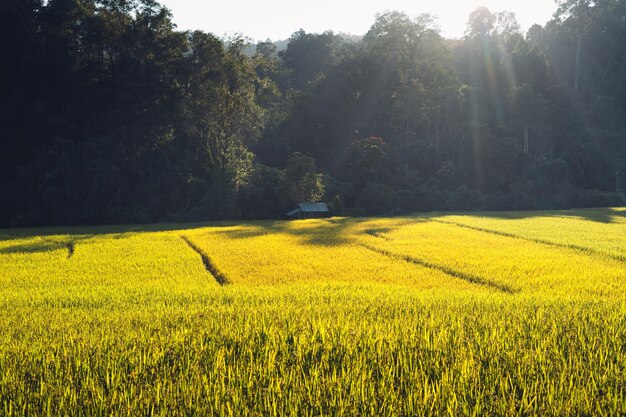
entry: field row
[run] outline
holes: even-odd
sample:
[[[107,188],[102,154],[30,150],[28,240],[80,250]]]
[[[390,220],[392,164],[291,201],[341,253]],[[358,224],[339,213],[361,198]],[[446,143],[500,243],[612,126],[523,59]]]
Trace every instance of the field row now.
[[[15,310],[0,308],[0,415],[150,415],[339,415],[620,415],[626,412],[626,320],[626,305],[613,302],[586,302],[512,298],[502,294],[453,294],[414,292],[394,286],[373,285],[349,286],[316,284],[304,287],[265,287],[252,291],[232,286],[183,301],[174,295],[170,303],[155,299],[153,303],[115,308],[37,306]]]
[[[0,416],[102,415],[318,416],[521,415],[626,415],[626,313],[625,210],[607,209],[561,212],[470,215],[440,215],[379,219],[339,219],[206,225],[48,229],[0,231],[0,408]]]
[[[562,296],[624,297],[626,266],[623,232],[626,228],[624,223],[592,225],[603,229],[602,238],[591,241],[588,223],[562,216],[540,223],[536,220],[495,220],[466,216],[445,216],[372,220],[336,219],[197,228],[169,231],[58,235],[8,239],[1,242],[0,284],[14,290],[3,294],[4,298],[25,295],[33,302],[64,299],[73,294],[82,298],[94,296],[115,286],[115,293],[107,298],[122,296],[139,301],[147,296],[151,300],[167,287],[167,298],[179,291],[185,294],[203,291],[215,284],[258,285],[301,284],[306,282],[395,284],[421,289],[455,291],[485,291]],[[573,221],[579,228],[565,227]]]

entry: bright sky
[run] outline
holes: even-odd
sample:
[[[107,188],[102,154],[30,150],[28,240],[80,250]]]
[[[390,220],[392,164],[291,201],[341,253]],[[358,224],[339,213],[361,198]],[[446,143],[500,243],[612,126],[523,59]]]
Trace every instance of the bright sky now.
[[[389,10],[400,10],[413,17],[423,13],[430,13],[436,16],[444,36],[457,38],[463,36],[469,14],[479,6],[484,6],[495,12],[506,10],[514,12],[523,30],[527,30],[533,23],[546,24],[556,9],[555,0],[389,0],[382,1],[364,0],[314,0],[310,1],[294,0],[163,0],[159,1],[173,11],[175,22],[180,30],[189,30],[200,29],[220,36],[240,33],[255,40],[264,40],[268,38],[275,40],[287,39],[291,34],[301,28],[308,32],[322,32],[329,29],[334,31],[360,35],[364,34],[374,22],[376,14]]]

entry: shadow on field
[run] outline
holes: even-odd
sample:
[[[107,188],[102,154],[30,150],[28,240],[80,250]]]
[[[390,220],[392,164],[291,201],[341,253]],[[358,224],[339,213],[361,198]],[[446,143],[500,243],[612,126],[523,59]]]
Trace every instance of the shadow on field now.
[[[3,230],[0,234],[0,243],[9,244],[0,248],[0,254],[31,253],[47,252],[67,247],[68,253],[73,254],[74,246],[100,236],[108,235],[115,239],[125,239],[139,233],[178,231],[188,231],[210,227],[213,233],[229,239],[248,239],[266,235],[281,234],[297,238],[304,244],[332,247],[349,243],[354,239],[348,232],[349,228],[367,219],[336,218],[296,221],[275,221],[269,220],[249,222],[221,222],[182,224],[164,224],[116,226],[91,226],[53,227]],[[20,240],[11,246],[10,242]]]
[[[350,230],[377,218],[333,218],[325,219],[294,221],[274,221],[270,220],[249,222],[241,221],[194,223],[174,223],[138,225],[84,226],[5,229],[0,234],[0,243],[8,244],[0,249],[0,254],[27,253],[46,252],[66,247],[71,257],[74,245],[102,235],[111,235],[115,239],[124,239],[140,233],[192,230],[210,227],[217,234],[230,239],[246,239],[275,234],[284,234],[298,238],[304,244],[332,247],[355,242],[355,236]],[[481,212],[469,212],[457,213],[453,212],[415,213],[411,216],[396,218],[399,222],[390,227],[386,225],[382,227],[373,226],[358,232],[385,239],[387,234],[404,225],[452,215],[464,215],[487,218],[516,220],[535,217],[546,217],[580,219],[606,224],[621,223],[626,219],[626,208],[597,208],[550,211]],[[28,239],[35,238],[31,241],[15,243],[11,246],[11,241]]]
[[[210,227],[215,228],[241,225],[242,222],[231,222],[191,223],[162,223],[142,225],[121,225],[99,226],[80,226],[25,228],[4,229],[0,235],[0,242],[6,242],[14,240],[20,240],[37,237],[44,239],[51,237],[61,239],[65,238],[75,241],[91,238],[104,235],[112,235],[116,239],[121,239],[129,237],[137,233],[164,232],[171,231],[190,230]]]
[[[115,239],[126,239],[138,233],[143,233],[188,230],[207,227],[223,227],[232,226],[234,223],[221,223],[203,224],[196,223],[192,224],[170,224],[97,226],[44,227],[40,228],[6,229],[0,233],[0,254],[28,254],[43,253],[66,248],[68,260],[73,256],[77,246],[87,244],[96,237],[103,236],[109,236]]]
[[[249,225],[242,228],[212,232],[215,234],[227,239],[249,239],[263,236],[278,235],[284,235],[298,239],[300,244],[329,247],[333,247],[353,243],[359,243],[358,236],[364,234],[387,240],[392,240],[387,235],[404,226],[420,223],[429,222],[429,218],[418,217],[412,218],[403,217],[391,218],[385,218],[384,226],[377,223],[378,218],[338,218],[288,221],[271,221],[265,222],[261,225]]]
[[[476,217],[509,220],[517,220],[538,217],[544,217],[580,219],[590,221],[607,224],[620,223],[626,220],[626,208],[595,208],[591,209],[548,210],[544,211],[540,210],[532,211],[512,211],[490,212],[440,212],[424,214],[424,216],[430,218],[454,215],[464,215]],[[414,215],[420,216],[419,212]]]
[[[263,222],[263,225],[250,225],[246,227],[233,230],[225,230],[214,233],[228,239],[249,239],[263,236],[276,235],[285,235],[297,238],[304,244],[330,247],[342,245],[349,243],[354,240],[349,235],[348,230],[360,221],[360,219],[340,218],[334,218],[330,219],[307,220],[301,221],[271,221]]]
[[[38,238],[34,241],[12,245],[0,249],[0,254],[30,254],[48,252],[63,249],[67,249],[69,259],[74,255],[76,243],[91,238],[88,236],[82,236],[80,237],[73,237],[69,239],[55,239],[42,237]]]

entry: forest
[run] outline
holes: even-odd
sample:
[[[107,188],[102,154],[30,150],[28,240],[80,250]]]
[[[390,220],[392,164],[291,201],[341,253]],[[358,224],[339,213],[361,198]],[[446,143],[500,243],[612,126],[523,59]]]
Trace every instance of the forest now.
[[[390,215],[423,211],[522,210],[625,205],[622,180],[626,163],[626,0],[560,0],[553,18],[544,26],[534,25],[524,34],[513,13],[480,8],[471,13],[462,39],[445,39],[430,14],[414,17],[395,11],[380,13],[364,37],[348,37],[341,34],[295,32],[281,51],[271,40],[254,44],[244,37],[221,38],[201,31],[179,31],[169,10],[153,0],[2,0],[0,10],[0,227],[280,218],[299,201],[326,201],[336,216]]]

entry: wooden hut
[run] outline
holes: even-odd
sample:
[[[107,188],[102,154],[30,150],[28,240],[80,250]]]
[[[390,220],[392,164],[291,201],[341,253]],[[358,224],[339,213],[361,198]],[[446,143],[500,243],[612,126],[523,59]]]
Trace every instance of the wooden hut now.
[[[330,216],[330,211],[325,203],[299,203],[297,208],[286,213],[286,217],[290,219],[320,218]]]

